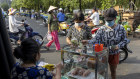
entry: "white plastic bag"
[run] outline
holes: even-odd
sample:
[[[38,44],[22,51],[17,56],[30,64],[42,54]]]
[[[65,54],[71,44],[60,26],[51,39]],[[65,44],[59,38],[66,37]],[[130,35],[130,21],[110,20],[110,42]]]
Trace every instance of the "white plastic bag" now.
[[[51,41],[52,40],[52,36],[51,33],[48,33],[47,36],[47,40]]]

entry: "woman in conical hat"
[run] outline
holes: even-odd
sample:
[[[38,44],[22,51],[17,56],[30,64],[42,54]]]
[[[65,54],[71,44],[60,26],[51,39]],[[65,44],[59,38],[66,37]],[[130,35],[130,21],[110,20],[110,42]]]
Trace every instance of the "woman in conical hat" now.
[[[50,6],[48,10],[49,13],[51,11],[56,9],[58,8],[54,6]]]
[[[9,12],[8,16],[9,14],[9,31],[14,34],[17,34],[19,32],[18,27],[23,25],[22,22],[16,20],[14,16],[14,11],[15,13],[16,9],[11,8],[8,10]],[[19,39],[15,39],[18,40],[18,44],[20,41]]]
[[[55,42],[56,50],[56,51],[60,50],[60,44],[58,38],[58,31],[59,27],[57,18],[53,10],[57,9],[57,7],[51,6],[50,6],[48,10],[49,15],[48,16],[48,33],[52,35],[52,40],[50,40],[46,45],[45,47],[48,51],[49,49],[49,48],[53,42]]]
[[[16,27],[21,26],[21,24],[22,22],[16,20],[14,16],[14,11],[15,13],[16,9],[11,8],[8,10],[9,12],[8,16],[9,14],[9,28],[10,32],[15,33],[19,32],[18,28]]]

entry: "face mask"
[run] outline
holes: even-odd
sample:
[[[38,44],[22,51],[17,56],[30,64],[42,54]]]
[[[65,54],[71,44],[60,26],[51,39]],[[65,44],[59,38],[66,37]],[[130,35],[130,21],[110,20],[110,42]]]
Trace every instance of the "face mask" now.
[[[83,23],[75,23],[75,27],[76,26],[80,27],[83,26]]]
[[[54,11],[53,9],[53,13],[56,13],[55,9]]]
[[[106,25],[110,27],[111,27],[115,24],[114,20],[110,21],[106,21],[105,24]]]

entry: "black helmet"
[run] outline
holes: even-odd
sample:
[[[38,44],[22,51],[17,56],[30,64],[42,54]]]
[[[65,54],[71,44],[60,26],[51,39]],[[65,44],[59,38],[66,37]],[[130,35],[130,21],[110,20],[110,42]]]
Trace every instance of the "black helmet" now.
[[[104,13],[104,16],[106,21],[111,21],[115,19],[117,15],[117,11],[113,8],[111,8],[107,9]]]

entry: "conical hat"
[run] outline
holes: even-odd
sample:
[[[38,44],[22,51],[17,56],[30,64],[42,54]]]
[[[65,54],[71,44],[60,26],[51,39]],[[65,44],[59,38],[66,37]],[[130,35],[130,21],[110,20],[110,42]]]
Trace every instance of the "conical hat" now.
[[[10,8],[9,10],[8,8],[9,14],[7,15],[9,15],[13,14],[16,10],[17,9]]]
[[[49,13],[51,10],[57,9],[57,7],[51,6],[50,6],[48,10]]]

